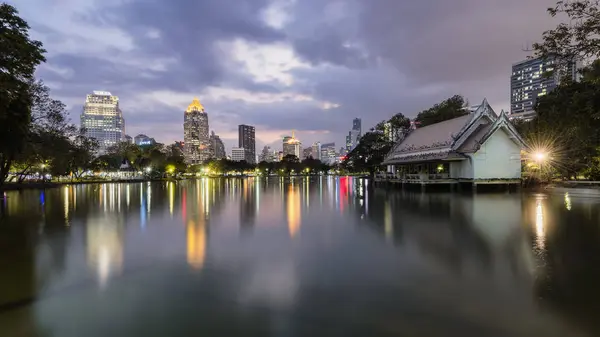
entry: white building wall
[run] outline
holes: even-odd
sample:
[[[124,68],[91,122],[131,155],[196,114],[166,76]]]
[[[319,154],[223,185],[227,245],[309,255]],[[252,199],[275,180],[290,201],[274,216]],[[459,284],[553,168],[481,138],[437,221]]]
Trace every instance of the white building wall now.
[[[521,179],[521,169],[520,146],[509,138],[507,132],[503,129],[499,129],[481,146],[480,150],[473,154],[472,158],[474,179]]]
[[[243,148],[232,148],[231,156],[231,160],[234,161],[243,161],[246,159],[245,156],[245,149]]]
[[[473,179],[473,171],[470,159],[466,159],[461,161],[456,161],[450,162],[450,177],[456,179]]]

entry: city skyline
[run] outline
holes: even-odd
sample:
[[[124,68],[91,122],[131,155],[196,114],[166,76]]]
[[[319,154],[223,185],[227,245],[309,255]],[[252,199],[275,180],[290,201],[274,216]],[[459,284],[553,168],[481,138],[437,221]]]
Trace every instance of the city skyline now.
[[[409,117],[458,92],[473,101],[486,97],[498,110],[510,108],[510,80],[507,76],[513,64],[530,55],[522,50],[524,45],[538,40],[544,30],[554,27],[557,21],[546,14],[545,9],[554,4],[554,0],[508,1],[502,3],[462,0],[452,3],[431,0],[417,3],[355,1],[347,2],[283,1],[247,1],[247,6],[232,6],[232,1],[195,1],[177,0],[167,3],[133,0],[112,5],[89,0],[75,1],[11,1],[32,27],[31,36],[44,41],[48,62],[40,67],[37,75],[51,87],[53,96],[67,104],[75,121],[83,107],[81,97],[96,89],[108,90],[121,97],[121,106],[128,124],[128,135],[147,134],[164,144],[180,140],[181,110],[196,95],[211,111],[211,129],[216,129],[228,148],[237,146],[237,124],[256,126],[256,148],[273,145],[292,127],[303,143],[334,142],[341,146],[348,131],[347,120],[357,116],[363,118],[364,129],[400,111]],[[466,28],[484,22],[492,33],[484,36]],[[203,29],[194,26],[196,12],[206,14]],[[465,22],[464,8],[469,8],[471,24]],[[99,15],[106,19],[101,26],[95,18]],[[312,19],[302,21],[300,13]]]

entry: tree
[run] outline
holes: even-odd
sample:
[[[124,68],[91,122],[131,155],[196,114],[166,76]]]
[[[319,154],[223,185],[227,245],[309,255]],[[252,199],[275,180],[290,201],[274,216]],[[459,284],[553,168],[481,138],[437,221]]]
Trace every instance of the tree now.
[[[543,32],[542,43],[535,43],[533,47],[537,56],[545,58],[555,58],[560,64],[565,65],[577,60],[595,59],[600,57],[600,41],[598,37],[600,34],[600,0],[577,0],[575,1],[558,1],[555,6],[547,9],[548,13],[553,17],[565,14],[568,19],[568,23],[561,23],[554,29]]]
[[[12,171],[16,173],[18,183],[22,182],[26,176],[41,169],[45,171],[47,166],[51,174],[62,174],[66,167],[67,163],[70,159],[71,139],[76,133],[77,128],[68,122],[68,116],[65,105],[61,102],[50,97],[50,90],[40,80],[31,85],[31,96],[32,100],[30,125],[27,131],[23,136],[23,144],[20,152],[15,155],[11,167]]]
[[[596,167],[600,154],[600,60],[598,60],[584,70],[585,77],[579,82],[571,82],[563,83],[547,95],[540,97],[537,101],[535,109],[537,113],[536,118],[530,122],[516,124],[519,130],[530,146],[548,151],[552,157],[552,165],[560,176],[566,178],[571,178],[582,174],[591,179],[600,179],[600,168]]]
[[[30,28],[26,22],[18,16],[17,9],[7,4],[0,4],[0,54],[0,189],[5,181],[16,155],[22,150],[31,121],[32,90],[35,68],[46,59],[42,56],[45,52],[40,41],[30,40],[28,32]]]
[[[468,114],[465,108],[467,104],[463,97],[459,95],[455,95],[435,105],[431,108],[423,111],[418,114],[415,120],[419,125],[419,127],[422,127],[458,117]]]
[[[346,157],[342,166],[343,168],[353,172],[368,172],[372,175],[377,171],[387,154],[392,148],[395,142],[405,136],[410,128],[410,119],[399,113],[391,117],[387,122],[383,121],[379,123],[369,132],[362,136],[358,144]]]

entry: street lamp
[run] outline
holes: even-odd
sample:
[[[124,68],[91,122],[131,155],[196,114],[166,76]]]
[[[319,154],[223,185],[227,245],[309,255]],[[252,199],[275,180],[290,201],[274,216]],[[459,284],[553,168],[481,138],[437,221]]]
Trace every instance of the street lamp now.
[[[544,152],[538,152],[534,153],[534,158],[540,163],[541,163],[547,159],[547,154]]]
[[[42,172],[42,180],[44,183],[45,179],[45,172],[46,164],[44,163],[41,164]]]
[[[146,172],[149,173],[151,172],[151,167],[146,167]]]

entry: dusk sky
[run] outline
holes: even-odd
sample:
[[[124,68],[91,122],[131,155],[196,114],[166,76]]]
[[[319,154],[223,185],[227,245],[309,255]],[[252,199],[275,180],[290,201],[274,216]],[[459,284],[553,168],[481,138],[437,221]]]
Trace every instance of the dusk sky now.
[[[232,145],[237,146],[237,124],[256,125],[258,154],[264,144],[277,144],[276,149],[281,149],[280,138],[294,130],[305,147],[314,141],[335,142],[339,149],[355,117],[363,118],[363,131],[398,112],[411,116],[454,94],[462,94],[473,104],[478,104],[485,96],[496,111],[509,108],[509,86],[511,65],[529,55],[521,50],[526,44],[539,40],[542,32],[555,26],[559,21],[548,16],[546,10],[556,0],[188,0],[9,0],[32,27],[32,37],[42,41],[48,52],[47,61],[37,73],[51,88],[54,96],[67,104],[73,121],[78,124],[85,95],[95,90],[109,91],[119,96],[129,136],[144,133],[164,143],[183,139],[183,111],[195,96],[199,97],[209,115],[210,128],[224,139],[228,153]]]

